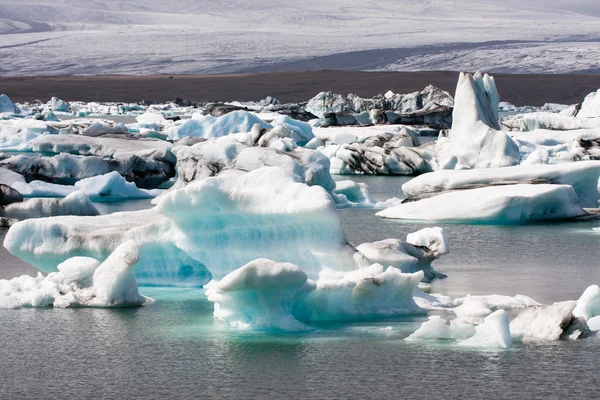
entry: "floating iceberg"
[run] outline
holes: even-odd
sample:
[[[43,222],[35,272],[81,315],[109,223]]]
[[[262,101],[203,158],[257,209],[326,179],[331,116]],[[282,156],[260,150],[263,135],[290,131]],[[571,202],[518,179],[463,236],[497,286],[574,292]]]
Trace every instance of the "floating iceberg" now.
[[[458,344],[461,346],[480,347],[495,347],[506,348],[511,347],[513,343],[510,331],[507,312],[503,310],[498,310],[487,316],[481,325],[476,326],[474,335]]]
[[[236,133],[250,132],[255,123],[259,125],[261,129],[269,129],[273,126],[265,122],[252,113],[244,111],[235,111],[219,117],[214,117],[210,115],[204,115],[194,114],[193,119],[178,121],[166,130],[168,138],[172,140],[178,140],[187,137],[214,138]]]
[[[546,184],[532,185],[520,184],[455,191],[416,201],[403,203],[376,213],[379,217],[398,219],[420,220],[444,222],[494,224],[515,224],[531,222],[573,218],[588,215],[579,202],[577,195],[572,187],[568,185],[550,185]]]
[[[543,305],[528,307],[522,310],[510,323],[510,330],[513,336],[526,340],[541,340],[550,341],[560,339],[573,323],[574,317],[572,313],[576,305],[576,301],[566,301],[547,306]]]
[[[87,195],[78,191],[68,195],[63,199],[58,199],[40,198],[30,199],[20,202],[15,202],[0,208],[0,216],[7,218],[14,219],[23,220],[31,218],[41,218],[65,215],[86,216],[90,216],[99,215],[99,212],[91,202]]]
[[[350,272],[338,279],[327,278],[316,281],[308,279],[306,274],[297,266],[287,263],[279,263],[266,259],[257,259],[230,273],[219,282],[212,282],[207,290],[208,299],[215,303],[214,316],[236,328],[274,331],[304,331],[310,329],[309,322],[357,320],[418,314],[425,312],[414,301],[413,297],[424,273],[405,274],[390,266],[385,272],[382,265],[374,264],[367,268]]]
[[[473,170],[447,171],[437,171],[421,175],[404,184],[401,189],[408,197],[419,198],[431,196],[446,190],[469,189],[483,186],[496,185],[500,187],[505,187],[505,185],[521,183],[525,184],[532,183],[566,185],[572,186],[576,193],[582,206],[594,208],[598,206],[599,195],[598,190],[598,183],[600,176],[600,161],[585,161],[576,163],[547,165],[535,165]]]
[[[441,274],[434,269],[431,263],[442,255],[449,253],[449,247],[445,237],[444,237],[442,228],[437,227],[433,228],[426,228],[414,233],[408,235],[405,243],[397,239],[388,239],[371,243],[365,243],[357,246],[357,250],[367,257],[372,262],[397,268],[406,273],[411,273],[419,271],[423,271],[424,275],[423,282],[430,282],[437,278],[442,278],[446,276]]]
[[[498,122],[498,112],[499,96],[493,77],[477,73],[473,75],[461,73],[459,79],[456,90],[452,127],[447,137],[440,138],[436,146],[435,158],[437,167],[432,169],[463,169],[501,167],[509,166],[518,164],[520,160],[519,148],[515,143],[506,133],[502,132]]]
[[[64,153],[50,157],[35,155],[16,155],[0,161],[0,166],[11,170],[31,179],[41,180],[61,184],[71,185],[80,180],[106,174],[115,170],[128,180],[135,182],[138,187],[147,188],[155,188],[175,175],[174,156],[169,152],[149,150],[135,154],[131,154],[116,158],[103,158],[95,156],[81,156]]]
[[[53,272],[44,277],[40,272],[35,278],[26,275],[8,280],[0,280],[0,308],[43,307],[53,306],[58,307],[80,306],[101,307],[136,306],[144,304],[147,299],[139,294],[133,269],[138,259],[139,250],[134,242],[128,241],[117,247],[113,253],[102,263],[92,258],[82,257],[76,257],[68,259],[57,267],[58,272]]]
[[[42,181],[33,181],[28,183],[22,182],[17,182],[13,183],[12,187],[19,191],[24,197],[45,197],[62,198],[78,191],[85,193],[93,202],[116,202],[125,200],[142,199],[147,199],[155,197],[155,192],[138,189],[135,183],[126,181],[118,172],[114,171],[107,174],[84,179],[76,182],[74,186],[55,184]]]
[[[8,96],[4,94],[0,94],[0,114],[5,114],[3,113],[12,114],[16,113],[16,108],[14,104]]]

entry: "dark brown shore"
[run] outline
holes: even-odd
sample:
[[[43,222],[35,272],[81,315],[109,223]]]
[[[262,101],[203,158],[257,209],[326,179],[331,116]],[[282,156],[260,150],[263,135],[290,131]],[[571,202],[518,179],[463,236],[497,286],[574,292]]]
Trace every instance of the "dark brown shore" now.
[[[391,90],[397,93],[405,93],[420,90],[430,83],[454,94],[458,72],[362,72],[326,70],[301,72],[279,72],[219,75],[179,75],[125,76],[114,75],[98,76],[7,77],[0,77],[0,93],[5,93],[14,101],[22,102],[37,99],[45,101],[54,96],[67,100],[129,102],[144,100],[164,102],[179,98],[195,101],[244,101],[259,100],[269,95],[283,102],[305,102],[319,92],[328,90],[339,93],[354,93],[364,97],[368,97]],[[538,106],[552,102],[567,104],[581,102],[587,94],[600,88],[600,75],[520,75],[494,74],[502,100],[518,105],[529,105]]]

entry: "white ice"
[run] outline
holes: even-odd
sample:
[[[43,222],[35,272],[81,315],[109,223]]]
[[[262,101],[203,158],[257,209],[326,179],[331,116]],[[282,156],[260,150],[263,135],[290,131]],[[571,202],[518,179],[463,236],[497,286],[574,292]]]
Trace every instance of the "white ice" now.
[[[142,305],[147,299],[139,294],[133,270],[138,258],[139,250],[134,242],[128,241],[117,247],[113,253],[102,263],[92,258],[82,257],[74,257],[58,265],[58,272],[53,272],[45,276],[40,273],[35,277],[25,275],[9,280],[0,280],[0,308],[43,307],[53,306],[58,307],[82,306],[101,307],[132,306]]]
[[[597,207],[599,198],[598,183],[600,176],[600,161],[583,161],[575,163],[546,165],[534,165],[472,170],[442,171],[437,171],[418,176],[403,185],[402,190],[408,197],[412,197],[429,194],[446,190],[459,189],[465,189],[485,185],[503,185],[519,183],[542,183],[562,185],[571,185],[579,198],[580,203],[585,207]]]
[[[460,223],[511,224],[518,224],[531,222],[573,218],[587,215],[580,203],[576,193],[571,185],[551,185],[545,184],[535,185],[519,184],[512,185],[488,187],[444,193],[417,201],[409,202],[394,206],[377,213],[379,217],[398,219],[437,221]]]
[[[36,198],[29,199],[22,202],[13,203],[0,208],[0,216],[13,219],[23,220],[31,218],[39,218],[59,216],[63,215],[90,216],[99,215],[97,208],[93,205],[88,196],[84,193],[78,191],[67,195],[64,199]]]

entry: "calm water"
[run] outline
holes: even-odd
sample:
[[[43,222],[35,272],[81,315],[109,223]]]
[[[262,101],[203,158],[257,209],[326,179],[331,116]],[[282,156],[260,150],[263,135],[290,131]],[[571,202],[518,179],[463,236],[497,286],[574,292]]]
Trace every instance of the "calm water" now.
[[[476,398],[595,398],[600,387],[594,367],[600,350],[600,339],[544,344],[520,344],[506,351],[480,351],[441,344],[409,344],[402,340],[418,327],[423,319],[390,320],[377,323],[327,326],[303,335],[279,335],[235,332],[212,320],[212,305],[205,300],[200,289],[141,288],[142,293],[157,300],[153,305],[135,309],[41,309],[1,310],[0,337],[3,345],[0,360],[0,388],[1,398],[264,398],[402,398],[415,397],[427,399]],[[457,296],[467,294],[526,294],[544,303],[577,298],[588,285],[600,282],[599,254],[600,234],[594,234],[591,228],[600,225],[599,221],[504,227],[444,225],[452,253],[439,260],[436,267],[450,277],[433,285],[433,290]],[[340,215],[349,240],[356,244],[391,237],[400,237],[428,225],[378,219],[374,211],[345,209]],[[368,184],[376,200],[402,196],[400,186],[404,178],[362,177],[355,179]],[[35,271],[0,249],[0,277],[10,277]],[[125,206],[132,208],[148,206],[140,203]],[[110,205],[112,212],[121,206]]]

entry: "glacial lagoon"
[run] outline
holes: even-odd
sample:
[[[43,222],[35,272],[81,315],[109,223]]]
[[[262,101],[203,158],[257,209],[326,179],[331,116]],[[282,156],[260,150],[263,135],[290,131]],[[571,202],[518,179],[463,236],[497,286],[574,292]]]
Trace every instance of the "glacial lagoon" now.
[[[285,334],[239,331],[213,318],[213,303],[208,302],[201,288],[142,287],[139,292],[156,300],[144,307],[107,309],[89,308],[55,308],[4,310],[0,333],[4,344],[0,366],[0,385],[4,397],[123,398],[141,396],[148,398],[249,398],[280,397],[317,399],[330,398],[467,398],[590,398],[600,387],[593,369],[600,347],[600,339],[593,337],[576,341],[564,340],[552,342],[516,342],[511,349],[475,349],[458,347],[444,341],[417,343],[403,340],[425,321],[427,317],[407,317],[347,324],[339,323],[317,324],[312,332]],[[437,270],[448,275],[446,279],[434,281],[429,290],[457,297],[472,294],[525,294],[544,304],[577,298],[590,283],[600,282],[600,271],[597,266],[598,236],[592,228],[600,225],[598,220],[517,226],[443,225],[452,252],[433,263]],[[338,210],[346,236],[352,244],[358,244],[387,237],[402,237],[429,224],[377,218],[373,209],[350,208]],[[366,183],[375,201],[402,196],[400,186],[410,178],[395,177],[354,177],[355,181]],[[0,252],[0,279],[35,273],[35,269],[10,255],[2,248]],[[110,204],[102,212],[148,208],[148,200]]]

